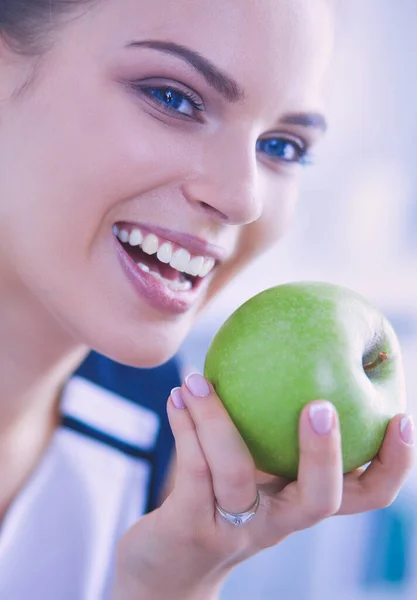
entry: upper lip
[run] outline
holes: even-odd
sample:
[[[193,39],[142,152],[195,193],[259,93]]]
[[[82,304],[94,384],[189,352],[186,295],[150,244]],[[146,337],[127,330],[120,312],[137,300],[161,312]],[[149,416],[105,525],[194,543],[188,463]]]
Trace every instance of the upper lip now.
[[[217,262],[224,262],[228,257],[228,253],[225,248],[215,245],[203,239],[190,234],[176,231],[157,226],[145,224],[129,222],[117,223],[119,227],[126,225],[130,228],[137,228],[144,232],[153,233],[160,238],[178,245],[189,251],[194,256],[212,257]]]

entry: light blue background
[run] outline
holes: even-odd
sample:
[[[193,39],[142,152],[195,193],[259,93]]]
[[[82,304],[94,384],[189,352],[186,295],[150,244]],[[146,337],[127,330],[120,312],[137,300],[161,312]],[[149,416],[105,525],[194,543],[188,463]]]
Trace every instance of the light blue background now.
[[[296,222],[291,232],[278,247],[259,260],[218,299],[183,346],[183,353],[190,366],[202,369],[206,349],[213,334],[235,307],[260,290],[290,280],[320,279],[345,285],[367,296],[391,319],[400,337],[405,363],[410,409],[417,418],[417,119],[417,3],[413,0],[351,0],[340,3],[335,56],[332,66],[326,92],[330,130],[312,169],[307,170]],[[391,508],[365,515],[332,519],[308,531],[296,534],[277,547],[263,553],[236,569],[225,586],[221,600],[271,599],[302,600],[409,600],[417,598],[416,475],[414,470],[404,491]]]

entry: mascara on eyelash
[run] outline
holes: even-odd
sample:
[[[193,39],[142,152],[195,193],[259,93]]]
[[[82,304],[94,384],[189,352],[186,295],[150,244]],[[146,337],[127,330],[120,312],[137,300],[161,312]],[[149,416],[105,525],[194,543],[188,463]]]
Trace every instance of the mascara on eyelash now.
[[[183,90],[178,88],[173,85],[147,85],[142,82],[130,82],[130,86],[135,90],[143,93],[154,98],[168,108],[171,108],[169,104],[160,99],[154,92],[162,92],[160,93],[172,92],[186,100],[199,112],[203,112],[205,108],[203,102],[199,101],[196,96],[190,91]]]
[[[258,140],[257,149],[264,152],[271,160],[288,164],[298,164],[302,166],[309,166],[312,162],[312,157],[308,145],[303,143],[298,143],[292,139],[278,136],[274,138],[272,137],[261,140]],[[282,150],[282,149],[285,144],[291,144],[295,149],[296,155],[294,158],[290,158],[278,155],[270,154],[261,147],[265,144],[272,143],[275,142],[277,147]]]
[[[203,103],[198,103],[192,93],[185,90],[181,90],[172,85],[153,85],[155,86],[146,85],[142,82],[130,82],[131,87],[135,90],[145,94],[153,98],[162,106],[164,110],[175,112],[185,117],[190,116],[171,106],[160,98],[153,92],[158,92],[162,93],[171,92],[178,95],[189,102],[196,111],[203,112],[204,108]],[[288,164],[298,164],[303,167],[313,165],[313,160],[307,145],[297,143],[294,139],[285,139],[286,143],[297,145],[297,152],[298,156],[294,159],[287,159],[284,157],[275,157],[277,161],[281,161]],[[266,143],[275,139],[274,138],[268,138],[257,142]]]

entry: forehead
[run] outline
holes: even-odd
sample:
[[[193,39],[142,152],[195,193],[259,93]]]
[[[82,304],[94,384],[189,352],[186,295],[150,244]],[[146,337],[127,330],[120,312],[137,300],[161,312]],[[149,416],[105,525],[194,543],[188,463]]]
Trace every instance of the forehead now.
[[[86,31],[91,43],[101,44],[110,51],[119,52],[131,41],[149,39],[174,42],[188,47],[200,53],[226,72],[231,74],[245,91],[270,94],[279,89],[281,98],[299,104],[308,93],[312,97],[318,94],[318,84],[326,67],[331,41],[331,17],[327,0],[174,0],[104,0],[98,2],[85,21]]]

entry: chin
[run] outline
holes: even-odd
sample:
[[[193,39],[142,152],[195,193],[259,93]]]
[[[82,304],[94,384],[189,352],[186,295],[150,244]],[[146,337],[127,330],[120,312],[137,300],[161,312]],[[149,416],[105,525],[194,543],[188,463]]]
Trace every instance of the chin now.
[[[177,328],[173,328],[170,332],[170,327],[166,326],[163,328],[142,328],[138,335],[131,334],[120,335],[115,335],[114,329],[103,333],[98,339],[88,339],[88,347],[116,362],[129,366],[139,368],[153,368],[165,363],[173,357],[177,352],[183,340],[188,332],[188,330],[179,332]]]

